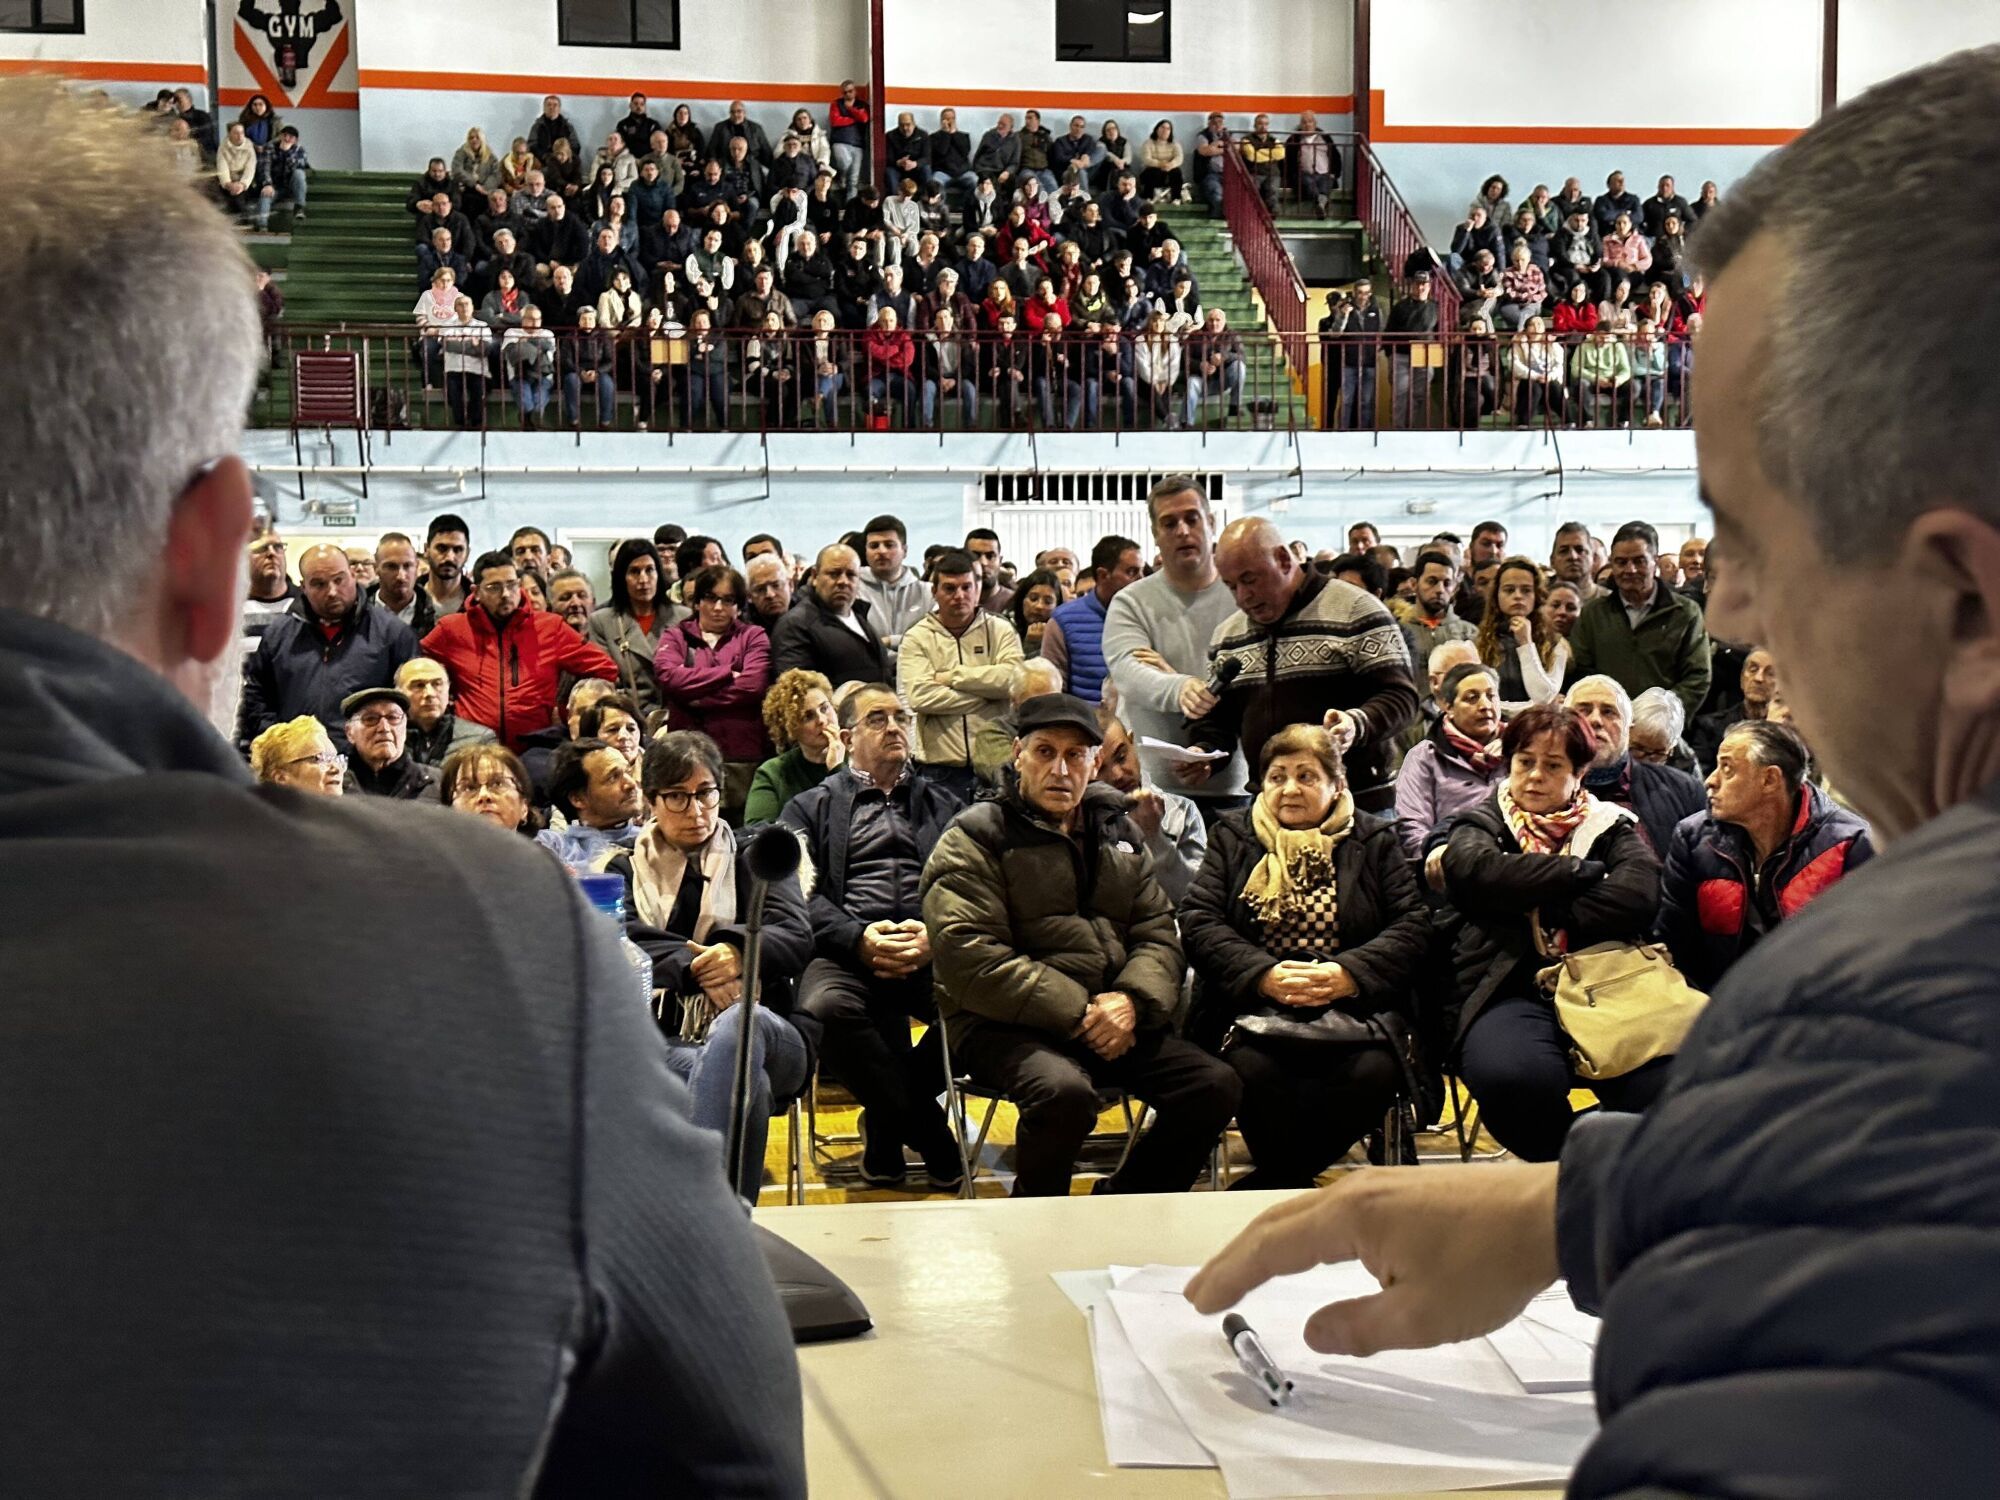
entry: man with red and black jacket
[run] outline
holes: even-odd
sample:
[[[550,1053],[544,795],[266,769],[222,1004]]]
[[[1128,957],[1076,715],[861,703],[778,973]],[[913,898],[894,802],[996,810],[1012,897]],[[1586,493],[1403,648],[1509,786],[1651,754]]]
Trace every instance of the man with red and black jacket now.
[[[532,733],[548,728],[554,719],[561,672],[616,681],[619,668],[602,649],[574,633],[558,615],[524,606],[516,567],[508,553],[494,551],[480,556],[473,570],[473,593],[463,610],[443,618],[422,642],[423,652],[446,666],[458,716],[492,729],[501,742],[517,752]]]
[[[1707,991],[1762,938],[1873,855],[1868,825],[1806,781],[1810,753],[1790,726],[1752,719],[1734,726],[1724,737],[1707,788],[1711,811],[1686,818],[1677,827],[1666,855],[1657,933],[1690,983]]]

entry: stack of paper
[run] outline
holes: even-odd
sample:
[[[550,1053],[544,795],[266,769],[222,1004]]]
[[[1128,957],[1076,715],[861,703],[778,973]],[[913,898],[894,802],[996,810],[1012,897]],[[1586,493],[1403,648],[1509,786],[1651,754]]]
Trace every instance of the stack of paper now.
[[[1232,1498],[1268,1497],[1562,1482],[1595,1429],[1594,1410],[1580,1389],[1552,1395],[1528,1390],[1493,1342],[1480,1340],[1423,1351],[1392,1351],[1366,1360],[1316,1354],[1304,1346],[1302,1330],[1309,1313],[1327,1302],[1370,1293],[1377,1285],[1360,1267],[1345,1264],[1281,1279],[1252,1292],[1239,1308],[1296,1388],[1290,1404],[1274,1410],[1237,1364],[1221,1332],[1221,1319],[1197,1314],[1181,1294],[1192,1268],[1158,1267],[1061,1274],[1058,1281],[1089,1318],[1108,1459],[1118,1466],[1219,1467]],[[1536,1303],[1524,1359],[1538,1379],[1588,1378],[1589,1334],[1553,1303]]]

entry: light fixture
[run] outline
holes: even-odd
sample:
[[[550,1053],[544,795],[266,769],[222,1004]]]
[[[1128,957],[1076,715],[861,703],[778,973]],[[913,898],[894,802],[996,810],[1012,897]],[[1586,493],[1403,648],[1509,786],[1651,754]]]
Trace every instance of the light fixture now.
[[[1133,11],[1127,11],[1127,19],[1129,24],[1140,25],[1148,25],[1157,23],[1163,20],[1165,16],[1164,10],[1148,13]]]

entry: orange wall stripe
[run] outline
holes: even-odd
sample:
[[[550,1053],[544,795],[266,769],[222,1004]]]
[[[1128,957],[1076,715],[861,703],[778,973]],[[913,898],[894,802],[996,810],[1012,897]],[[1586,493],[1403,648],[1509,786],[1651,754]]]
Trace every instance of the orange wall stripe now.
[[[350,50],[351,27],[343,25],[335,35],[312,82],[295,106],[302,109],[324,108],[332,94],[332,84],[345,64]]]
[[[290,108],[293,101],[281,86],[271,68],[241,28],[233,28],[234,51],[250,73],[257,90],[265,94],[274,109]]]
[[[1009,90],[963,90],[907,89],[891,85],[886,89],[892,104],[900,106],[1004,108],[1018,110],[1032,106],[1044,112],[1100,112],[1107,109],[1201,112],[1216,108],[1230,114],[1295,113],[1308,109],[1328,115],[1352,114],[1354,96],[1246,95],[1221,95],[1206,93],[1135,93],[1049,92],[1028,88]]]
[[[1370,97],[1370,140],[1377,143],[1602,146],[1700,145],[1713,146],[1783,146],[1796,137],[1804,127],[1771,129],[1679,127],[1583,127],[1390,125],[1385,122],[1384,91],[1374,90]]]
[[[0,59],[0,76],[50,75],[97,82],[166,83],[204,84],[207,78],[206,69],[197,64],[153,63],[128,63],[43,59]]]
[[[362,68],[358,73],[359,88],[366,89],[541,95],[550,94],[621,98],[635,91],[645,93],[654,104],[684,99],[738,99],[777,102],[823,98],[829,101],[839,95],[839,83],[768,83],[673,79],[655,76],[596,77],[453,73]]]

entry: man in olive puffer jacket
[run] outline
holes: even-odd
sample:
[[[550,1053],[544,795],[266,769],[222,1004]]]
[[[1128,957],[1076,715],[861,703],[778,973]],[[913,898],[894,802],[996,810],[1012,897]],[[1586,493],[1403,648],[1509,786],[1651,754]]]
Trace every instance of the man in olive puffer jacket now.
[[[1032,698],[1019,709],[1014,764],[1004,772],[1003,795],[965,811],[939,841],[922,878],[923,913],[932,944],[936,997],[958,1065],[978,1082],[1001,1090],[1019,1107],[1016,1196],[1065,1194],[1076,1154],[1098,1116],[1098,1087],[1126,1088],[1157,1111],[1153,1125],[1102,1189],[1115,1192],[1182,1191],[1191,1186],[1237,1103],[1241,1087],[1233,1069],[1172,1033],[1185,968],[1171,905],[1150,870],[1140,837],[1124,816],[1125,796],[1091,780],[1101,736],[1091,707],[1065,693]]]

